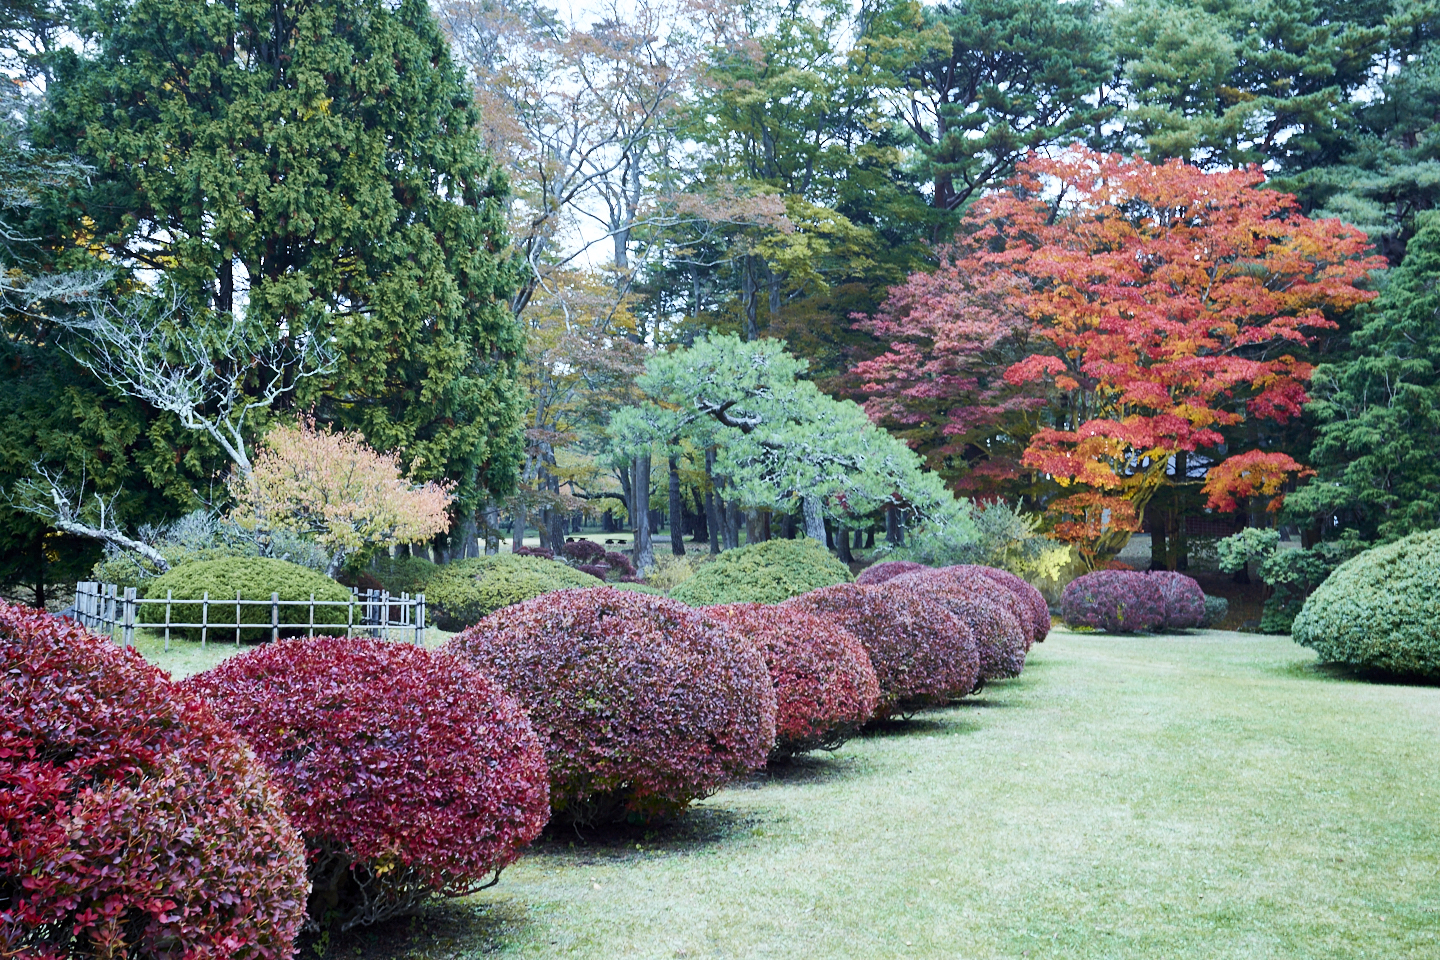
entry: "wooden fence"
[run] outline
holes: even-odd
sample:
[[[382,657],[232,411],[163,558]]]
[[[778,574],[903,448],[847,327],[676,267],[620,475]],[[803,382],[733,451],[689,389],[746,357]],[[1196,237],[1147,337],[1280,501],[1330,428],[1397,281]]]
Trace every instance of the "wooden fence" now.
[[[393,596],[381,590],[352,591],[349,601],[317,600],[312,593],[309,600],[281,600],[276,592],[267,600],[244,600],[238,590],[234,598],[211,596],[207,590],[200,599],[174,598],[169,590],[165,598],[141,598],[135,588],[95,582],[82,582],[76,585],[75,618],[93,632],[107,634],[127,648],[133,646],[136,626],[162,633],[168,652],[172,629],[199,630],[202,648],[210,640],[229,642],[230,633],[238,646],[242,631],[269,630],[271,641],[278,639],[281,631],[331,635],[343,630],[345,636],[357,635],[406,640],[423,646],[425,639],[425,594]],[[308,609],[306,622],[281,622],[280,612],[283,607]],[[248,607],[269,608],[269,621],[243,622],[242,609]],[[173,617],[176,607],[200,608],[199,622],[179,621]],[[154,613],[141,614],[146,607]]]

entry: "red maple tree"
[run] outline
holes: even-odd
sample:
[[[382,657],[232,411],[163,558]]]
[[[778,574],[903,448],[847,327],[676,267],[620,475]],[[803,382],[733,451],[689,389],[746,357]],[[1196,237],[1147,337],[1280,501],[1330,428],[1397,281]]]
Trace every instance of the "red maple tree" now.
[[[1284,452],[1227,449],[1220,429],[1253,418],[1283,422],[1299,414],[1312,367],[1288,351],[1335,325],[1334,316],[1375,295],[1359,287],[1369,272],[1384,267],[1361,232],[1335,221],[1301,216],[1293,196],[1261,188],[1265,175],[1255,168],[1210,174],[1177,160],[1158,165],[1076,147],[1055,158],[1031,157],[1003,190],[976,203],[965,220],[963,253],[942,266],[943,280],[911,281],[894,292],[874,330],[903,321],[908,336],[862,370],[877,397],[872,412],[922,396],[933,406],[953,396],[947,429],[964,430],[967,420],[998,422],[1039,395],[1049,398],[1020,463],[1078,491],[1051,504],[1059,534],[1086,546],[1092,559],[1114,554],[1141,523],[1146,505],[1166,480],[1176,454],[1201,451],[1213,464],[1202,487],[1212,508],[1236,509],[1238,498],[1273,494],[1303,467]],[[953,390],[938,372],[992,362],[971,338],[944,335],[967,325],[1008,332],[1012,342],[1043,346],[1005,368],[1003,383],[1016,392]],[[948,281],[952,293],[928,298],[916,292],[942,289]]]

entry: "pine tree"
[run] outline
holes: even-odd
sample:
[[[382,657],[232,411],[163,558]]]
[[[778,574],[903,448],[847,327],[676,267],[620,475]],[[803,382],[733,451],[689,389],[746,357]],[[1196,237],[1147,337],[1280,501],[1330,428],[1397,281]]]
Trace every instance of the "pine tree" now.
[[[51,147],[89,162],[96,174],[54,204],[56,232],[68,234],[67,266],[102,252],[132,284],[163,282],[184,296],[196,328],[243,313],[247,323],[323,336],[340,358],[334,374],[299,384],[290,403],[323,421],[361,432],[374,447],[398,452],[417,479],[453,479],[460,513],[470,516],[484,497],[512,486],[519,449],[521,398],[514,374],[523,339],[506,305],[514,274],[501,255],[504,183],[483,151],[470,92],[424,0],[322,0],[237,0],[202,4],[181,0],[136,0],[95,6],[82,26],[94,42],[58,63],[45,127]]]

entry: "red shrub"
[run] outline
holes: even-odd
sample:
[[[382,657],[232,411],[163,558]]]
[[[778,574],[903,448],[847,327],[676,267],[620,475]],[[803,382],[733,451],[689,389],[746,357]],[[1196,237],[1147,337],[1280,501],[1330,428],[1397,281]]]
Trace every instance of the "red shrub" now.
[[[589,563],[579,565],[575,568],[581,571],[595,577],[600,580],[605,580],[610,571],[609,567],[603,564],[597,563]]]
[[[885,561],[871,565],[861,572],[854,581],[858,584],[869,586],[877,585],[904,574],[929,570],[926,565],[909,561]]]
[[[942,705],[973,690],[980,663],[968,628],[916,590],[884,584],[876,587],[841,584],[815,590],[783,602],[781,608],[797,608],[818,614],[854,635],[868,652],[878,680],[881,697],[875,715],[907,714],[924,707]]]
[[[284,641],[255,648],[185,682],[188,688],[204,696],[241,732],[286,792],[286,811],[307,842],[312,889],[311,917],[346,929],[409,911],[434,894],[462,895],[481,887],[541,831],[548,818],[548,794],[541,746],[521,708],[489,679],[459,660],[409,645],[368,639],[326,638]]]
[[[775,693],[761,651],[697,609],[660,597],[606,588],[551,592],[496,612],[448,642],[447,647],[492,675],[528,709],[549,763],[552,805],[556,816],[584,825],[618,817],[652,818],[672,814],[736,776],[763,766],[775,739]]]
[[[880,693],[876,675],[865,649],[854,636],[829,621],[802,609],[760,604],[738,604],[704,607],[704,615],[719,620],[763,649],[777,697],[776,744],[770,756],[780,758],[815,749],[835,749],[872,717]]]
[[[0,956],[43,958],[86,956],[166,958],[289,958],[304,916],[305,878],[303,846],[281,811],[277,792],[236,733],[137,655],[87,633],[71,621],[0,603],[0,817]]]
[[[605,553],[600,561],[608,566],[623,580],[635,577],[636,571],[630,559],[623,554],[611,551]]]
[[[1168,630],[1189,629],[1199,626],[1205,615],[1205,596],[1197,581],[1187,575],[1168,571],[1156,571],[1147,575],[1159,586],[1164,610],[1164,619],[1159,628]]]
[[[921,592],[928,602],[939,605],[970,630],[977,651],[979,683],[1019,676],[1023,669],[1027,648],[1024,628],[1017,614],[1020,604],[1009,591],[999,587],[991,580],[977,573],[954,568],[929,574],[908,574],[881,587],[903,587]]]
[[[1074,579],[1064,590],[1061,603],[1063,619],[1068,626],[1089,628],[1110,632],[1129,632],[1153,630],[1165,621],[1165,605],[1158,582],[1143,573],[1118,570],[1098,570]]]
[[[907,575],[918,579],[923,578],[936,583],[942,583],[968,598],[983,597],[1004,608],[1019,625],[1019,641],[1027,652],[1040,628],[1040,624],[1033,609],[1028,602],[1020,597],[1015,590],[990,575],[996,571],[992,568],[972,565],[958,565],[931,571],[926,574]],[[1048,635],[1048,611],[1044,629]]]
[[[573,561],[586,564],[595,564],[606,554],[604,547],[590,540],[579,539],[566,542],[563,547],[564,556]]]
[[[516,555],[537,557],[552,560],[554,559],[554,550],[544,547],[523,547],[511,550]]]
[[[1030,632],[1028,646],[1036,642],[1042,642],[1048,635],[1051,623],[1051,616],[1048,603],[1038,589],[1020,577],[1006,570],[985,566],[978,566],[973,568],[984,576],[1010,590],[1030,614],[1028,621]]]

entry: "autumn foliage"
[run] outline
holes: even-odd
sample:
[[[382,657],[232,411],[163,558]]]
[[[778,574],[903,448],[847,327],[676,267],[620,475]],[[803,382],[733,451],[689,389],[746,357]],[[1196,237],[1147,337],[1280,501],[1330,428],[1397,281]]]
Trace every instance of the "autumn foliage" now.
[[[1208,173],[1177,160],[1159,164],[1075,148],[1055,158],[1029,158],[1004,190],[976,201],[937,275],[897,287],[873,330],[897,336],[891,351],[858,369],[875,396],[870,408],[875,417],[939,416],[947,431],[963,435],[978,423],[1014,431],[1018,414],[1031,432],[1019,466],[1048,475],[1080,496],[1054,504],[1058,536],[1087,545],[1101,558],[1123,545],[1178,454],[1200,452],[1215,463],[1203,488],[1212,507],[1231,510],[1242,497],[1272,495],[1303,467],[1286,454],[1250,448],[1224,461],[1222,430],[1252,418],[1284,422],[1299,415],[1311,369],[1294,351],[1336,323],[1332,317],[1374,296],[1360,287],[1369,271],[1383,266],[1361,232],[1334,221],[1302,217],[1294,197],[1262,187],[1265,175],[1255,168]],[[1002,383],[984,377],[986,369],[1007,362]]]
[[[761,604],[714,605],[703,610],[706,616],[720,620],[764,652],[776,693],[776,744],[771,758],[784,758],[805,751],[836,748],[871,718],[878,703],[879,685],[867,652],[855,637],[832,621],[800,608]]]
[[[477,890],[511,862],[548,821],[548,794],[541,746],[521,708],[489,679],[459,660],[410,645],[371,639],[327,637],[281,641],[250,650],[184,682],[242,734],[284,790],[286,814],[305,838],[313,887],[310,908],[315,921],[347,928],[411,911],[433,895],[461,895]]]
[[[139,656],[89,634],[71,621],[0,603],[0,669],[4,675],[4,696],[0,698],[0,950],[0,956],[44,958],[99,956],[118,958],[182,957],[209,960],[288,958],[294,955],[293,940],[305,916],[304,847],[281,811],[279,794],[238,735]]]
[[[1019,676],[1022,671],[1030,643],[1021,616],[1019,602],[1011,593],[979,574],[964,572],[963,568],[946,568],[941,571],[907,574],[876,589],[910,590],[922,597],[924,602],[945,611],[970,634],[976,653],[976,684]]]
[[[630,818],[644,820],[671,815],[735,777],[764,766],[775,739],[776,698],[763,653],[728,627],[677,601],[609,588],[558,590],[495,612],[447,643],[447,650],[473,662],[510,692],[527,711],[542,742],[549,768],[551,800],[556,818],[583,824]]]

